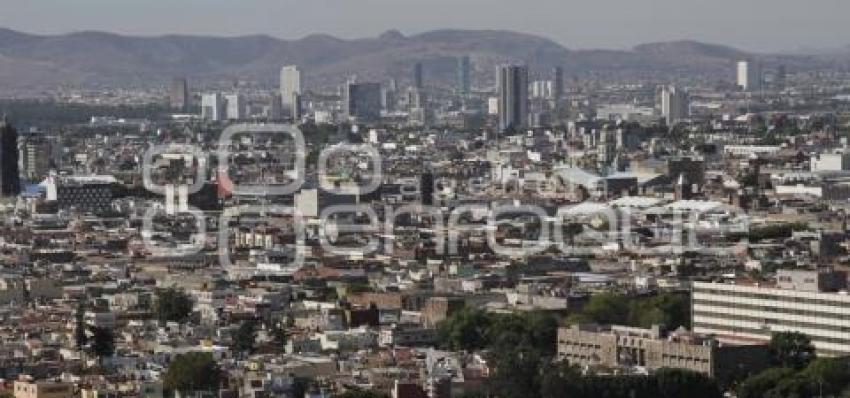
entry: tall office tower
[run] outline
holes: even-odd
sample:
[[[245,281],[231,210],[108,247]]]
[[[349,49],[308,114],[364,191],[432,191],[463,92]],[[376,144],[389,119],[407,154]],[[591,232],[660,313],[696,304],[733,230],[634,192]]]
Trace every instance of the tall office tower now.
[[[381,115],[381,85],[378,83],[359,83],[349,82],[344,93],[344,106],[348,117],[356,121],[364,122],[375,121],[379,119]]]
[[[189,105],[189,101],[188,84],[186,78],[176,78],[171,82],[170,97],[170,104],[172,109],[181,112],[187,112]]]
[[[420,108],[425,108],[426,98],[425,93],[421,90],[414,88],[409,88],[407,95],[407,102],[409,109]]]
[[[225,98],[226,119],[231,120],[240,120],[244,119],[245,105],[243,98],[240,94],[232,94],[224,96],[224,100]]]
[[[459,93],[464,96],[469,94],[471,91],[471,71],[470,56],[463,56],[458,59],[457,81]]]
[[[301,73],[297,66],[290,65],[282,67],[280,77],[280,91],[282,102],[282,107],[285,114],[291,114],[293,105],[293,94],[297,94],[300,95],[302,93],[301,88],[302,82],[301,77]]]
[[[278,93],[273,93],[270,97],[270,102],[268,108],[268,113],[267,115],[270,120],[280,120],[283,116],[281,95]]]
[[[499,107],[499,129],[503,131],[514,129],[527,127],[528,123],[528,70],[526,66],[512,65],[504,65],[499,67],[498,71]]]
[[[417,62],[414,66],[413,77],[413,85],[415,88],[422,89],[424,84],[423,69],[423,65],[421,62]]]
[[[302,103],[302,98],[301,94],[297,93],[293,93],[291,102],[292,104],[290,108],[290,116],[293,122],[296,123],[300,120],[303,114]]]
[[[553,68],[553,95],[555,100],[559,99],[563,97],[564,89],[563,67],[557,66]]]
[[[762,77],[760,64],[756,61],[742,60],[737,63],[737,84],[743,91],[757,91],[761,90]]]
[[[672,85],[668,86],[664,86],[661,91],[661,107],[662,113],[668,126],[672,126],[681,120],[688,118],[690,113],[689,98],[687,92],[686,92],[678,87]]]
[[[27,181],[34,182],[39,182],[46,178],[52,166],[51,161],[58,158],[54,156],[55,152],[54,149],[55,143],[42,133],[34,134],[22,136],[19,146],[19,167],[21,174]]]
[[[220,121],[224,119],[224,110],[225,112],[224,102],[220,93],[212,93],[208,94],[204,94],[202,97],[201,109],[202,113],[202,118],[206,120],[216,121]]]
[[[775,83],[778,85],[784,85],[785,82],[787,77],[787,70],[786,65],[782,64],[778,66],[775,77]]]
[[[0,196],[6,197],[19,195],[21,189],[18,153],[18,133],[9,123],[5,116],[0,123]]]

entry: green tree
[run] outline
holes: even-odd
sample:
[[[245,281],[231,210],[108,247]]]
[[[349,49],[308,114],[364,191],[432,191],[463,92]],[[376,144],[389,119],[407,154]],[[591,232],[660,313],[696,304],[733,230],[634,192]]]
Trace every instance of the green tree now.
[[[627,324],[630,317],[630,308],[629,299],[622,295],[611,293],[601,293],[592,296],[589,301],[585,306],[580,315],[571,317],[571,322],[576,323],[590,322],[602,324]]]
[[[850,386],[850,359],[846,358],[817,358],[810,363],[800,374],[805,377],[818,386],[819,393],[821,392],[827,395],[836,395]]]
[[[763,398],[765,394],[784,380],[792,377],[796,374],[794,370],[786,368],[770,368],[756,375],[749,377],[741,383],[737,389],[738,398]]]
[[[795,369],[799,370],[807,366],[816,356],[815,349],[807,335],[796,332],[779,332],[772,335],[769,347],[773,363],[777,366]]]
[[[221,380],[221,372],[216,362],[210,353],[193,352],[177,356],[170,364],[163,378],[163,384],[166,389],[184,394],[189,393],[209,391],[217,391]]]
[[[794,375],[794,376],[781,380],[777,385],[766,392],[763,396],[765,398],[814,398],[817,394],[817,389],[811,380],[801,375]]]
[[[664,293],[652,297],[636,300],[631,302],[630,317],[629,324],[635,326],[646,328],[656,325],[661,325],[666,328],[672,330],[681,326],[686,327],[690,327],[690,299],[685,295],[680,295]]]
[[[154,313],[157,319],[161,322],[173,321],[174,322],[185,322],[188,318],[192,310],[193,306],[192,302],[189,296],[183,292],[175,289],[166,289],[158,292],[154,308]]]
[[[488,335],[493,319],[490,315],[483,311],[469,308],[464,308],[456,313],[440,324],[439,329],[441,340],[449,349],[456,350],[464,350],[471,351],[485,348],[489,344]]]
[[[542,388],[542,376],[541,365],[551,361],[551,358],[529,347],[517,346],[498,346],[491,350],[488,359],[493,374],[488,380],[488,387],[498,398],[526,398],[538,396]]]
[[[242,323],[233,336],[233,349],[239,352],[246,352],[250,353],[254,351],[256,336],[256,326],[254,322],[250,321],[247,321]]]
[[[92,334],[91,342],[91,346],[90,348],[92,353],[101,359],[103,358],[112,356],[115,350],[114,337],[113,331],[108,328],[96,327],[91,327],[90,330]]]
[[[690,398],[715,398],[722,397],[723,394],[715,381],[703,374],[697,372],[681,369],[660,369],[653,375],[657,384],[660,395],[660,397],[671,398],[687,397]]]

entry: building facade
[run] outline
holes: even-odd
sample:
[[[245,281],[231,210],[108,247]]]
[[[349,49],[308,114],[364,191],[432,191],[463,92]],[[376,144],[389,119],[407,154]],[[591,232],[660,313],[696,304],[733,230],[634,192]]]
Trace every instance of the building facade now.
[[[693,326],[694,332],[719,335],[729,339],[769,341],[773,333],[790,331],[804,333],[810,338],[819,356],[844,356],[850,354],[850,296],[836,289],[837,284],[846,284],[846,280],[816,271],[791,271],[779,270],[778,275],[778,285],[769,287],[763,286],[697,282],[693,284],[692,305]]]
[[[652,371],[663,368],[675,368],[686,369],[704,374],[722,381],[738,375],[745,375],[756,372],[768,366],[768,350],[765,344],[733,345],[723,344],[714,339],[692,333],[681,331],[673,332],[665,335],[658,326],[648,329],[635,328],[620,326],[575,325],[558,329],[557,350],[559,358],[575,365],[613,368],[622,367],[630,368],[639,367]]]
[[[298,67],[293,65],[283,66],[281,70],[280,79],[280,90],[283,112],[285,114],[291,114],[294,103],[293,102],[294,95],[301,95],[302,91],[301,87],[302,83],[301,73]]]
[[[528,127],[528,70],[526,66],[510,65],[499,66],[498,74],[499,96],[499,130],[503,131]]]

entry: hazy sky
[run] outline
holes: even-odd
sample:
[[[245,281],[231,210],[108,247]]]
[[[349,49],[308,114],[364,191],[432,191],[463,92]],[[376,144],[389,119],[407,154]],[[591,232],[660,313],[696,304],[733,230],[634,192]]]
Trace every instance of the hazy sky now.
[[[154,35],[171,33],[194,34],[237,35],[261,33],[283,38],[296,38],[319,32],[347,38],[373,36],[389,29],[398,29],[407,35],[440,28],[505,29],[543,35],[571,48],[624,48],[645,42],[684,39],[693,39],[737,46],[744,49],[761,51],[835,47],[850,44],[850,1],[846,0],[299,0],[0,0],[0,26],[36,33],[60,33],[83,30],[100,30],[131,34]]]

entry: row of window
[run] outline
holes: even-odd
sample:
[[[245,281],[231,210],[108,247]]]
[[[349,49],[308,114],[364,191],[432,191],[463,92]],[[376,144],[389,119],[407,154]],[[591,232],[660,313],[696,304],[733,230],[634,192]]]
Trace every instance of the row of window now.
[[[695,330],[702,328],[702,329],[725,330],[734,333],[744,333],[764,336],[767,340],[772,334],[772,330],[765,328],[751,328],[739,326],[720,325],[702,320],[698,320],[697,315],[695,315],[693,324]],[[848,350],[850,353],[850,336],[847,338],[839,338],[820,336],[816,336],[810,335],[812,342],[816,344],[817,342],[848,345]],[[819,329],[823,329],[823,327],[818,327]],[[849,352],[844,352],[843,354],[847,354]]]
[[[783,308],[775,306],[766,306],[738,303],[719,302],[707,300],[695,299],[693,301],[694,307],[700,305],[720,307],[728,309],[742,310],[759,311],[774,313],[781,315],[794,315],[823,318],[843,321],[847,321],[850,327],[850,313],[846,314],[837,314],[832,312],[820,311],[816,307],[803,310],[790,308]]]
[[[843,296],[836,294],[820,294],[820,298],[796,297],[790,297],[782,296],[770,293],[760,293],[750,292],[730,291],[695,287],[693,294],[709,294],[724,297],[731,297],[755,299],[759,299],[780,302],[799,304],[804,304],[819,305],[841,307],[846,307],[850,306],[850,296]],[[836,298],[831,301],[830,296]]]

